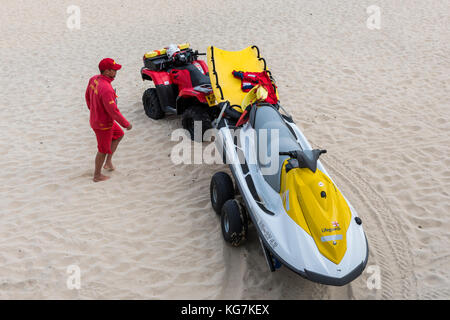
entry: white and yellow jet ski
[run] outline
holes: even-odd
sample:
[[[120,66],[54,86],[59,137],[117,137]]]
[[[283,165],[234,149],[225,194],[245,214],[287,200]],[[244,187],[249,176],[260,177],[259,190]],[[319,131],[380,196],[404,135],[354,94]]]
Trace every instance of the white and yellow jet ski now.
[[[318,158],[325,150],[313,150],[305,137],[288,114],[280,112],[281,105],[264,102],[264,90],[256,88],[244,93],[241,81],[233,76],[233,71],[260,72],[267,70],[266,63],[256,46],[233,52],[223,50],[210,46],[207,52],[210,77],[216,99],[221,107],[221,112],[214,124],[218,131],[215,140],[216,146],[231,169],[235,183],[226,172],[218,172],[212,178],[210,188],[212,206],[221,217],[222,232],[225,240],[237,247],[246,237],[249,220],[255,225],[270,271],[275,271],[279,266],[283,265],[305,278],[322,284],[342,286],[357,278],[364,271],[368,258],[368,245],[361,221],[356,212],[331,179]],[[242,113],[250,107],[246,122],[242,123]],[[268,164],[268,154],[273,161]]]

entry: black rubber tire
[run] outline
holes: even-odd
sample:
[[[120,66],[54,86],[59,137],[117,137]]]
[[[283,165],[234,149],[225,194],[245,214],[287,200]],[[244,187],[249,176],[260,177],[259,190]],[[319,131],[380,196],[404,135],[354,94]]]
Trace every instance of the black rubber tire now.
[[[188,130],[192,140],[198,142],[202,142],[205,131],[212,128],[211,120],[210,116],[208,112],[207,106],[202,106],[196,105],[187,108],[183,114],[182,119],[182,125],[184,129]],[[200,121],[202,126],[202,137],[194,137],[194,121]]]
[[[237,247],[245,240],[247,236],[248,226],[246,215],[241,209],[238,201],[234,199],[231,199],[226,201],[222,208],[221,217],[221,223],[222,233],[225,241],[229,243],[233,246]]]
[[[221,214],[222,207],[227,200],[234,199],[235,192],[232,179],[227,173],[223,172],[218,172],[213,175],[211,180],[210,187],[210,197],[212,206],[215,212],[219,215]]]
[[[147,116],[153,119],[157,120],[163,118],[165,114],[161,107],[157,93],[155,88],[148,88],[144,93],[142,99],[144,110]]]

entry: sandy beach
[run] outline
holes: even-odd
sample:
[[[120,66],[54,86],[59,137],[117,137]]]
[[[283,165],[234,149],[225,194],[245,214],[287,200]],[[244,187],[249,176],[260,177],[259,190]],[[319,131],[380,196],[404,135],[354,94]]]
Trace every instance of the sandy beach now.
[[[0,299],[450,299],[450,56],[450,5],[448,1],[260,1],[141,1],[0,1],[0,66],[0,129]],[[277,82],[281,102],[313,146],[329,150],[321,160],[335,182],[357,210],[363,221],[370,248],[369,261],[365,272],[353,282],[343,287],[324,286],[306,280],[285,268],[270,274],[265,262],[255,229],[250,229],[248,242],[237,249],[227,245],[222,238],[220,220],[211,207],[209,189],[211,176],[216,172],[230,170],[224,165],[172,164],[169,151],[178,143],[170,139],[172,131],[181,127],[181,119],[172,115],[156,122],[145,115],[141,101],[143,92],[152,84],[141,79],[142,56],[145,52],[185,41],[203,53],[210,44],[225,50],[240,50],[254,44],[259,46]],[[112,57],[123,66],[112,85],[117,89],[119,109],[133,125],[122,141],[115,156],[116,169],[107,182],[93,183],[94,159],[97,147],[84,97],[89,78],[98,72],[98,62],[105,57]],[[368,29],[366,8],[376,4],[381,10],[380,29]],[[67,24],[71,4],[80,8],[80,28],[70,29]],[[68,289],[69,265],[80,269],[80,289]],[[368,289],[369,270],[379,270],[382,282],[380,289]]]

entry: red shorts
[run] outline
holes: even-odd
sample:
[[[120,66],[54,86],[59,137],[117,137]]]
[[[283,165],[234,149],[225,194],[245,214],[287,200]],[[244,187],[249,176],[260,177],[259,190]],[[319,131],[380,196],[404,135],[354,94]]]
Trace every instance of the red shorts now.
[[[107,154],[111,154],[111,144],[112,140],[115,140],[121,138],[124,134],[124,132],[120,126],[115,122],[114,121],[112,128],[107,130],[95,129],[93,129],[96,135],[97,140],[98,144],[98,152]]]

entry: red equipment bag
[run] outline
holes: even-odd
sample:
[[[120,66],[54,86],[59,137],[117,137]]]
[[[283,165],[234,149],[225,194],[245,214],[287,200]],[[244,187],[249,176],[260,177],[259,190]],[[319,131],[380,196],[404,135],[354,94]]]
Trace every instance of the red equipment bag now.
[[[241,79],[241,88],[244,92],[248,92],[255,86],[259,84],[265,88],[268,92],[268,96],[265,101],[271,104],[277,104],[278,100],[276,93],[276,86],[266,71],[260,72],[249,72],[235,71],[232,72],[234,77]]]

